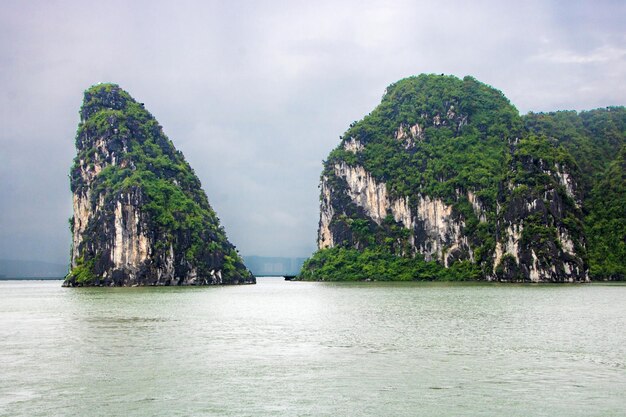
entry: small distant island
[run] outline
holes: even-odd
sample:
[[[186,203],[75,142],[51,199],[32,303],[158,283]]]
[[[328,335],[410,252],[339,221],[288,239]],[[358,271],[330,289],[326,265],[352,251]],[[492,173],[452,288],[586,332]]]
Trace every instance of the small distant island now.
[[[321,176],[320,215],[317,252],[305,262],[298,278],[304,280],[491,280],[507,282],[586,282],[590,280],[623,280],[626,276],[626,108],[612,107],[580,112],[570,111],[521,115],[501,92],[473,78],[423,74],[398,81],[387,88],[380,105],[360,121],[352,123],[324,163]]]
[[[200,285],[227,284],[252,284],[256,281],[227,237],[201,186],[200,181],[185,159],[163,132],[162,127],[144,107],[116,84],[99,84],[85,91],[76,138],[77,155],[70,173],[74,215],[69,221],[72,234],[71,267],[63,286]]]

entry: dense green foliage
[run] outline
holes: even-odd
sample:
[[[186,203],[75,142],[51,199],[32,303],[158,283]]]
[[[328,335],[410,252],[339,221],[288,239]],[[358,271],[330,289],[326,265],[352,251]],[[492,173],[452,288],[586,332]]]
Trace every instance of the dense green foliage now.
[[[75,280],[76,283],[80,285],[89,285],[96,281],[96,275],[94,269],[95,259],[91,259],[86,262],[82,256],[81,258],[77,259],[76,265],[70,272],[66,279],[70,279]]]
[[[623,145],[618,156],[608,167],[604,175],[596,185],[592,191],[588,208],[589,213],[586,219],[589,252],[592,276],[601,278],[626,280],[626,145]]]
[[[155,118],[126,92],[113,84],[99,84],[85,91],[85,100],[80,112],[81,120],[76,138],[77,155],[71,173],[71,187],[73,192],[79,192],[85,187],[91,187],[91,198],[95,200],[104,196],[104,206],[125,193],[138,196],[143,211],[149,214],[150,226],[157,238],[155,250],[163,251],[172,246],[177,250],[184,248],[184,258],[194,265],[199,265],[199,274],[207,274],[209,269],[203,270],[206,260],[217,259],[222,263],[224,272],[238,272],[248,274],[236,249],[229,243],[216,215],[209,203],[198,178],[183,156],[166,136]],[[94,173],[94,179],[89,184],[81,174],[85,171]],[[100,172],[93,172],[96,165],[104,167]]]
[[[476,265],[466,261],[454,263],[450,268],[445,268],[435,261],[427,262],[420,256],[413,257],[397,256],[390,252],[380,248],[368,248],[361,250],[343,247],[335,247],[317,251],[312,257],[305,261],[299,278],[305,280],[340,281],[352,281],[366,279],[382,281],[437,280],[449,281],[470,280],[478,280],[482,275],[480,268]]]
[[[624,143],[624,139],[626,135],[626,107],[609,107],[607,108],[581,112],[571,111],[561,111],[546,113],[530,113],[523,118],[527,130],[536,134],[547,137],[559,142],[571,155],[580,170],[578,181],[583,187],[583,191],[586,196],[601,177]]]

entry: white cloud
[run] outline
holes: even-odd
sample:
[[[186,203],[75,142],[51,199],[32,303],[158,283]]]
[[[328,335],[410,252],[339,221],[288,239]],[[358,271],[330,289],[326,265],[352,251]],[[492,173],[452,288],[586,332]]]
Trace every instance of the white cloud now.
[[[622,48],[609,45],[605,45],[588,52],[581,52],[570,50],[566,50],[560,49],[543,52],[532,57],[530,59],[534,61],[545,61],[563,64],[589,64],[613,62],[623,62],[626,57],[626,48]]]

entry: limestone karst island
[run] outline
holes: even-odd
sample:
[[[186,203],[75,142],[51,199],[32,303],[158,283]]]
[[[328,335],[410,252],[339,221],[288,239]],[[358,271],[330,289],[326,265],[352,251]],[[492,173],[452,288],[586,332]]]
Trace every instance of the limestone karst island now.
[[[522,116],[501,92],[470,77],[459,79],[453,76],[421,75],[402,80],[388,87],[379,106],[361,120],[351,125],[324,163],[321,181],[318,250],[304,265],[299,278],[307,280],[490,280],[524,282],[585,282],[591,279],[610,280],[626,278],[626,146],[623,139],[626,128],[626,108],[612,107],[583,112],[563,111]]]
[[[198,179],[180,151],[177,151],[153,116],[126,92],[115,84],[101,84],[86,90],[80,113],[80,122],[76,138],[77,155],[70,173],[74,215],[69,221],[73,237],[71,253],[71,269],[64,282],[63,286],[99,286],[245,284],[255,283],[255,278],[244,265],[234,246],[229,242],[216,214],[211,207]]]
[[[614,107],[578,112],[529,113],[523,117],[501,92],[470,77],[420,75],[398,81],[387,88],[380,104],[360,121],[353,122],[324,162],[320,186],[320,211],[317,252],[303,264],[299,280],[483,280],[509,282],[587,282],[591,280],[618,280],[626,278],[626,146],[623,139],[626,128],[626,108]],[[71,267],[64,286],[196,285],[255,283],[254,277],[228,239],[195,174],[150,113],[115,84],[101,84],[86,90],[76,140],[77,155],[70,173],[73,198]]]

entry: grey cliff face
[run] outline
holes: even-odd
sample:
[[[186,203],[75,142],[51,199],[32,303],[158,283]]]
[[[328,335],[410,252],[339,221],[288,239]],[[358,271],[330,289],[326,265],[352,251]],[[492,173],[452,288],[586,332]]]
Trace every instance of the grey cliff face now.
[[[581,233],[572,227],[571,220],[578,221],[582,218],[578,188],[567,168],[559,165],[549,166],[540,159],[527,156],[518,159],[518,168],[528,177],[540,176],[548,180],[540,193],[534,192],[523,185],[512,181],[508,183],[502,194],[502,201],[505,208],[498,216],[498,237],[494,254],[494,277],[506,280],[513,280],[517,275],[533,282],[562,282],[589,281],[589,275],[582,255],[585,251],[585,242]]]

